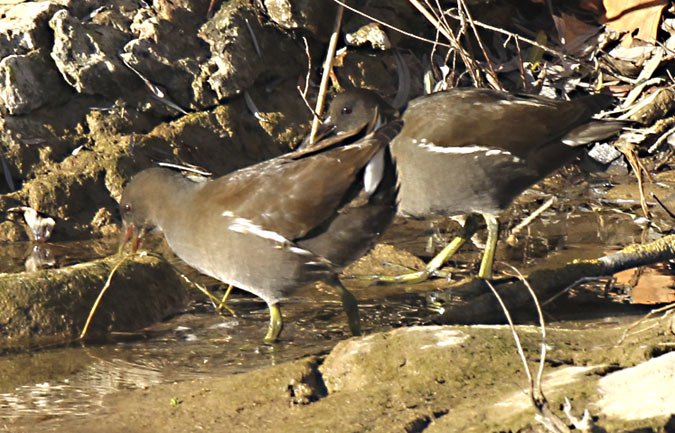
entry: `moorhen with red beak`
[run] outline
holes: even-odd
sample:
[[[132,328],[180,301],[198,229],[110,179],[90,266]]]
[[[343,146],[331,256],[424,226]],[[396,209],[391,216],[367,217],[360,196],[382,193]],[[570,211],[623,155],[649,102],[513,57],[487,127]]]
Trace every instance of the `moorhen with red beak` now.
[[[283,326],[279,303],[290,296],[302,285],[317,281],[327,282],[340,294],[352,334],[360,335],[360,321],[356,298],[341,284],[337,276],[341,269],[367,252],[396,215],[397,176],[386,144],[401,130],[400,121],[394,121],[352,144],[327,140],[320,147],[290,153],[234,172],[211,181],[196,182],[166,168],[151,168],[138,173],[124,189],[120,207],[127,238],[124,243],[135,234],[133,250],[145,231],[155,228],[162,231],[170,247],[179,258],[200,272],[254,294],[266,302],[270,311],[270,323],[264,341],[276,341]]]

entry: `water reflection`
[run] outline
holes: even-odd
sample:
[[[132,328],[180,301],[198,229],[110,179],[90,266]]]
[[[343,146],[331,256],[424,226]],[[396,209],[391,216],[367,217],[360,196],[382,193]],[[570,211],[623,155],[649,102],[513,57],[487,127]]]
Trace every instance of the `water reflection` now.
[[[34,272],[38,270],[52,268],[56,267],[56,259],[50,245],[39,243],[35,243],[32,248],[30,253],[25,262],[25,268],[26,272]]]
[[[117,249],[118,239],[113,237],[109,238],[64,242],[38,242],[30,241],[5,244],[0,250],[0,273],[34,272],[41,269],[64,267],[105,257],[115,253]]]

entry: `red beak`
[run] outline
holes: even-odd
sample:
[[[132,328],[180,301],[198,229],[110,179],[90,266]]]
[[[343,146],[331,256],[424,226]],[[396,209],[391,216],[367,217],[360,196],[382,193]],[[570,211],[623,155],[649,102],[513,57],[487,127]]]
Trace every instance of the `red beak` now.
[[[133,224],[129,224],[124,231],[124,236],[121,243],[119,248],[118,253],[121,253],[129,241],[133,238],[131,245],[131,253],[134,254],[136,253],[140,245],[140,243],[145,231],[142,229],[138,230],[138,233],[136,233],[136,228]]]

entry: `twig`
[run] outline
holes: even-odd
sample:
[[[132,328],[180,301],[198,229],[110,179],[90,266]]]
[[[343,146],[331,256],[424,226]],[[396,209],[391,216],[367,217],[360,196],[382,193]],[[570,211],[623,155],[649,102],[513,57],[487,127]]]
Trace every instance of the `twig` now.
[[[313,116],[313,119],[320,119],[320,116],[316,112],[309,102],[307,97],[309,90],[311,73],[312,65],[311,56],[308,43],[307,38],[303,36],[304,46],[305,44],[305,50],[308,60],[307,73],[305,77],[304,89],[301,89],[300,86],[296,86],[297,90],[298,90],[303,101],[310,112]]]
[[[506,241],[507,244],[511,246],[515,245],[516,241],[516,237],[520,232],[525,227],[530,224],[538,217],[550,207],[552,206],[556,199],[555,196],[552,196],[529,216],[522,221],[515,227],[512,230]]]
[[[261,50],[254,32],[247,18],[245,18],[245,23],[251,37],[252,43],[256,52],[258,56],[262,58],[262,55]]]
[[[489,280],[484,280],[486,284],[491,291],[493,296],[497,299],[498,302],[501,307],[503,313],[507,320],[513,336],[514,341],[516,345],[518,353],[523,364],[525,372],[530,383],[533,384],[533,381],[530,369],[527,362],[522,346],[513,321],[509,311],[498,292]]]
[[[650,194],[666,213],[673,219],[675,219],[675,213],[672,212],[653,192]]]
[[[434,44],[442,46],[446,48],[452,48],[452,45],[446,44],[428,39],[403,30],[376,18],[369,15],[353,7],[352,7],[340,0],[333,0],[334,2],[350,11],[366,18],[383,26],[391,29],[404,35],[427,43]]]
[[[449,29],[444,28],[438,20],[417,0],[408,0],[439,32],[449,40],[451,44],[451,48],[455,49],[460,55],[470,74],[475,87],[480,87],[480,78],[476,71],[475,65],[472,58],[469,55]]]
[[[228,306],[226,302],[233,287],[234,286],[229,285],[225,295],[222,299],[215,296],[203,285],[193,281],[184,274],[179,272],[178,272],[181,278],[189,284],[193,286],[204,294],[211,301],[212,305],[218,314],[224,317],[222,313],[222,309],[225,308],[235,317],[237,316],[235,311],[230,307]]]
[[[643,322],[649,318],[654,315],[662,312],[666,312],[670,310],[675,310],[675,303],[673,303],[657,309],[651,311],[641,318],[628,327],[624,332],[622,336],[616,344],[617,346],[623,343],[627,337],[629,332]]]
[[[527,277],[541,299],[548,297],[581,278],[613,275],[620,271],[640,266],[644,266],[668,260],[675,258],[675,235],[668,235],[650,243],[630,245],[620,251],[592,260],[576,260],[559,267],[551,269],[540,269],[533,272]],[[473,298],[470,303],[454,308],[449,308],[436,320],[441,323],[467,324],[476,323],[494,323],[502,317],[500,306],[494,301],[494,297],[490,293]],[[525,295],[522,282],[506,282],[500,285],[500,292],[510,308],[516,308],[526,303],[529,299],[529,295]],[[452,286],[449,290],[463,290],[468,283],[461,283]],[[471,280],[474,286],[476,280]]]
[[[306,104],[309,105],[306,99],[309,89],[311,73],[312,65],[311,55],[307,38],[303,36],[302,39],[304,43],[305,48],[305,52],[307,56],[308,65],[307,66],[307,72],[305,78],[304,87],[302,90],[298,85],[297,87]],[[310,111],[314,112],[313,110]]]
[[[332,68],[332,64],[336,49],[339,36],[342,19],[344,12],[344,7],[340,6],[337,11],[337,13],[332,34],[330,40],[325,62],[315,109],[315,116],[313,120],[309,143],[313,143],[317,134],[320,121],[319,115],[322,116],[329,75]]]
[[[529,91],[530,87],[529,83],[528,83],[524,67],[524,60],[523,58],[519,40],[518,38],[514,38],[517,53],[518,57],[518,62],[519,70],[524,91],[527,92]],[[511,37],[510,35],[505,43],[505,45]]]
[[[566,59],[580,63],[584,63],[581,60],[557,50],[551,48],[537,42],[533,40],[507,30],[489,25],[477,20],[474,21],[476,26],[512,37],[520,41],[525,42],[531,45],[539,48],[551,54],[553,54],[561,58]],[[460,21],[461,17],[455,15],[449,14],[453,19],[454,18]]]
[[[92,320],[95,313],[99,305],[102,298],[107,291],[110,286],[113,276],[117,271],[124,261],[133,256],[133,254],[129,254],[122,257],[118,263],[112,268],[106,281],[97,298],[92,306],[91,310],[79,337],[79,341],[80,340],[84,339]]]
[[[623,153],[631,166],[638,183],[638,188],[640,195],[640,204],[644,215],[648,220],[652,218],[648,208],[645,194],[643,177],[643,173],[649,176],[649,174],[637,157],[632,145],[618,145],[614,146],[621,152]]]
[[[649,154],[655,152],[664,141],[674,133],[675,133],[675,126],[673,126],[660,136],[648,150]]]
[[[585,283],[602,281],[607,279],[606,290],[607,292],[609,287],[611,287],[610,285],[615,279],[614,277],[600,276],[595,276],[591,277],[584,277],[579,279],[568,285],[557,293],[550,297],[541,304],[544,305],[548,305],[556,299],[578,286]]]
[[[157,165],[161,167],[165,167],[172,168],[193,173],[203,176],[207,177],[212,176],[212,173],[202,169],[188,166],[184,165],[171,163],[167,162],[158,162]]]
[[[495,89],[500,90],[504,90],[495,71],[491,60],[477,30],[470,12],[468,6],[464,0],[458,0],[458,5],[463,9],[469,23],[473,31],[474,35],[481,50],[488,66],[487,75],[490,79],[488,81]]]
[[[529,282],[517,268],[507,263],[502,263],[514,271],[519,279],[525,285],[533,300],[537,311],[542,335],[541,346],[541,351],[539,369],[537,374],[536,387],[541,397],[545,399],[542,386],[542,378],[547,349],[546,338],[546,330],[544,316],[538,298]],[[533,388],[532,395],[534,399],[534,390]]]

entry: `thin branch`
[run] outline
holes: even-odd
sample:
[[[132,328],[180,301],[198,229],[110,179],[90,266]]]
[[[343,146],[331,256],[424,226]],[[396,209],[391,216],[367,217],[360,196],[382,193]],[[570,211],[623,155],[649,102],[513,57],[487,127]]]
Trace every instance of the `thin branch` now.
[[[477,73],[473,59],[469,55],[449,29],[444,28],[444,26],[417,0],[408,0],[433,26],[451,42],[451,47],[455,49],[460,55],[470,74],[475,87],[480,87],[481,80]]]
[[[111,270],[105,283],[93,305],[91,309],[87,319],[78,339],[83,341],[88,331],[88,329],[92,321],[94,315],[105,293],[106,293],[110,286],[114,275],[121,266],[127,259],[131,258],[135,254],[129,254],[122,257],[115,265]]]
[[[551,206],[556,200],[555,196],[552,196],[529,216],[522,221],[515,227],[511,230],[511,234],[507,237],[506,243],[511,246],[515,245],[516,241],[515,237],[521,232],[523,228],[530,224]]]
[[[498,292],[489,280],[484,280],[486,284],[491,291],[493,296],[497,299],[498,302],[501,307],[503,313],[507,320],[512,333],[515,344],[529,382],[531,385],[533,382],[532,375],[525,356],[519,337],[515,328],[515,326],[508,309]]]
[[[313,143],[317,133],[320,122],[320,117],[323,112],[325,97],[328,81],[332,67],[332,63],[335,55],[342,19],[344,12],[344,8],[342,6],[338,8],[333,30],[330,40],[325,62],[315,109],[315,116],[313,120],[309,143]]]
[[[492,79],[487,81],[498,90],[504,90],[500,83],[496,72],[495,71],[491,60],[477,30],[470,12],[468,6],[464,0],[458,0],[458,5],[463,9],[466,16],[467,20],[473,31],[474,35],[481,50],[488,66],[487,75]]]
[[[525,42],[531,45],[539,48],[551,54],[558,56],[558,57],[574,61],[578,63],[583,63],[581,60],[557,50],[551,48],[537,42],[531,39],[527,38],[515,33],[508,31],[507,30],[489,25],[477,20],[474,21],[476,26],[512,37],[520,41]],[[462,19],[456,15],[448,14],[452,17],[458,20]]]
[[[308,60],[307,73],[305,77],[304,89],[300,88],[300,86],[296,86],[301,98],[312,115],[314,119],[321,119],[309,102],[307,96],[309,91],[311,72],[312,65],[311,56],[308,43],[307,38],[303,36],[303,40],[305,45],[305,50]]]
[[[340,0],[332,0],[337,4],[359,15],[364,17],[385,27],[389,28],[406,36],[428,43],[432,44],[436,44],[448,48],[452,48],[452,46],[450,45],[428,39],[403,30],[396,27],[383,21],[369,15],[353,7],[352,7]]]
[[[675,303],[673,303],[657,309],[651,311],[643,317],[635,322],[626,329],[620,339],[616,344],[617,346],[623,343],[627,337],[630,331],[649,318],[654,315],[663,312],[667,312],[671,310],[675,310]]]
[[[620,251],[597,259],[581,260],[576,260],[559,267],[551,269],[541,269],[534,271],[528,275],[528,280],[536,290],[538,297],[544,299],[556,293],[561,289],[582,278],[612,275],[623,270],[652,264],[675,259],[675,235],[668,235],[649,243],[643,244],[634,244],[626,247]],[[502,316],[500,306],[496,304],[492,295],[486,294],[475,297],[467,304],[451,308],[447,308],[437,321],[441,323],[467,324],[476,323],[494,323],[500,320]],[[522,282],[518,281],[501,283],[500,292],[510,308],[517,308],[527,303],[530,297],[525,292]],[[453,286],[447,290],[462,290],[465,286],[470,284],[475,286],[477,280],[473,280],[469,283],[461,282]]]

